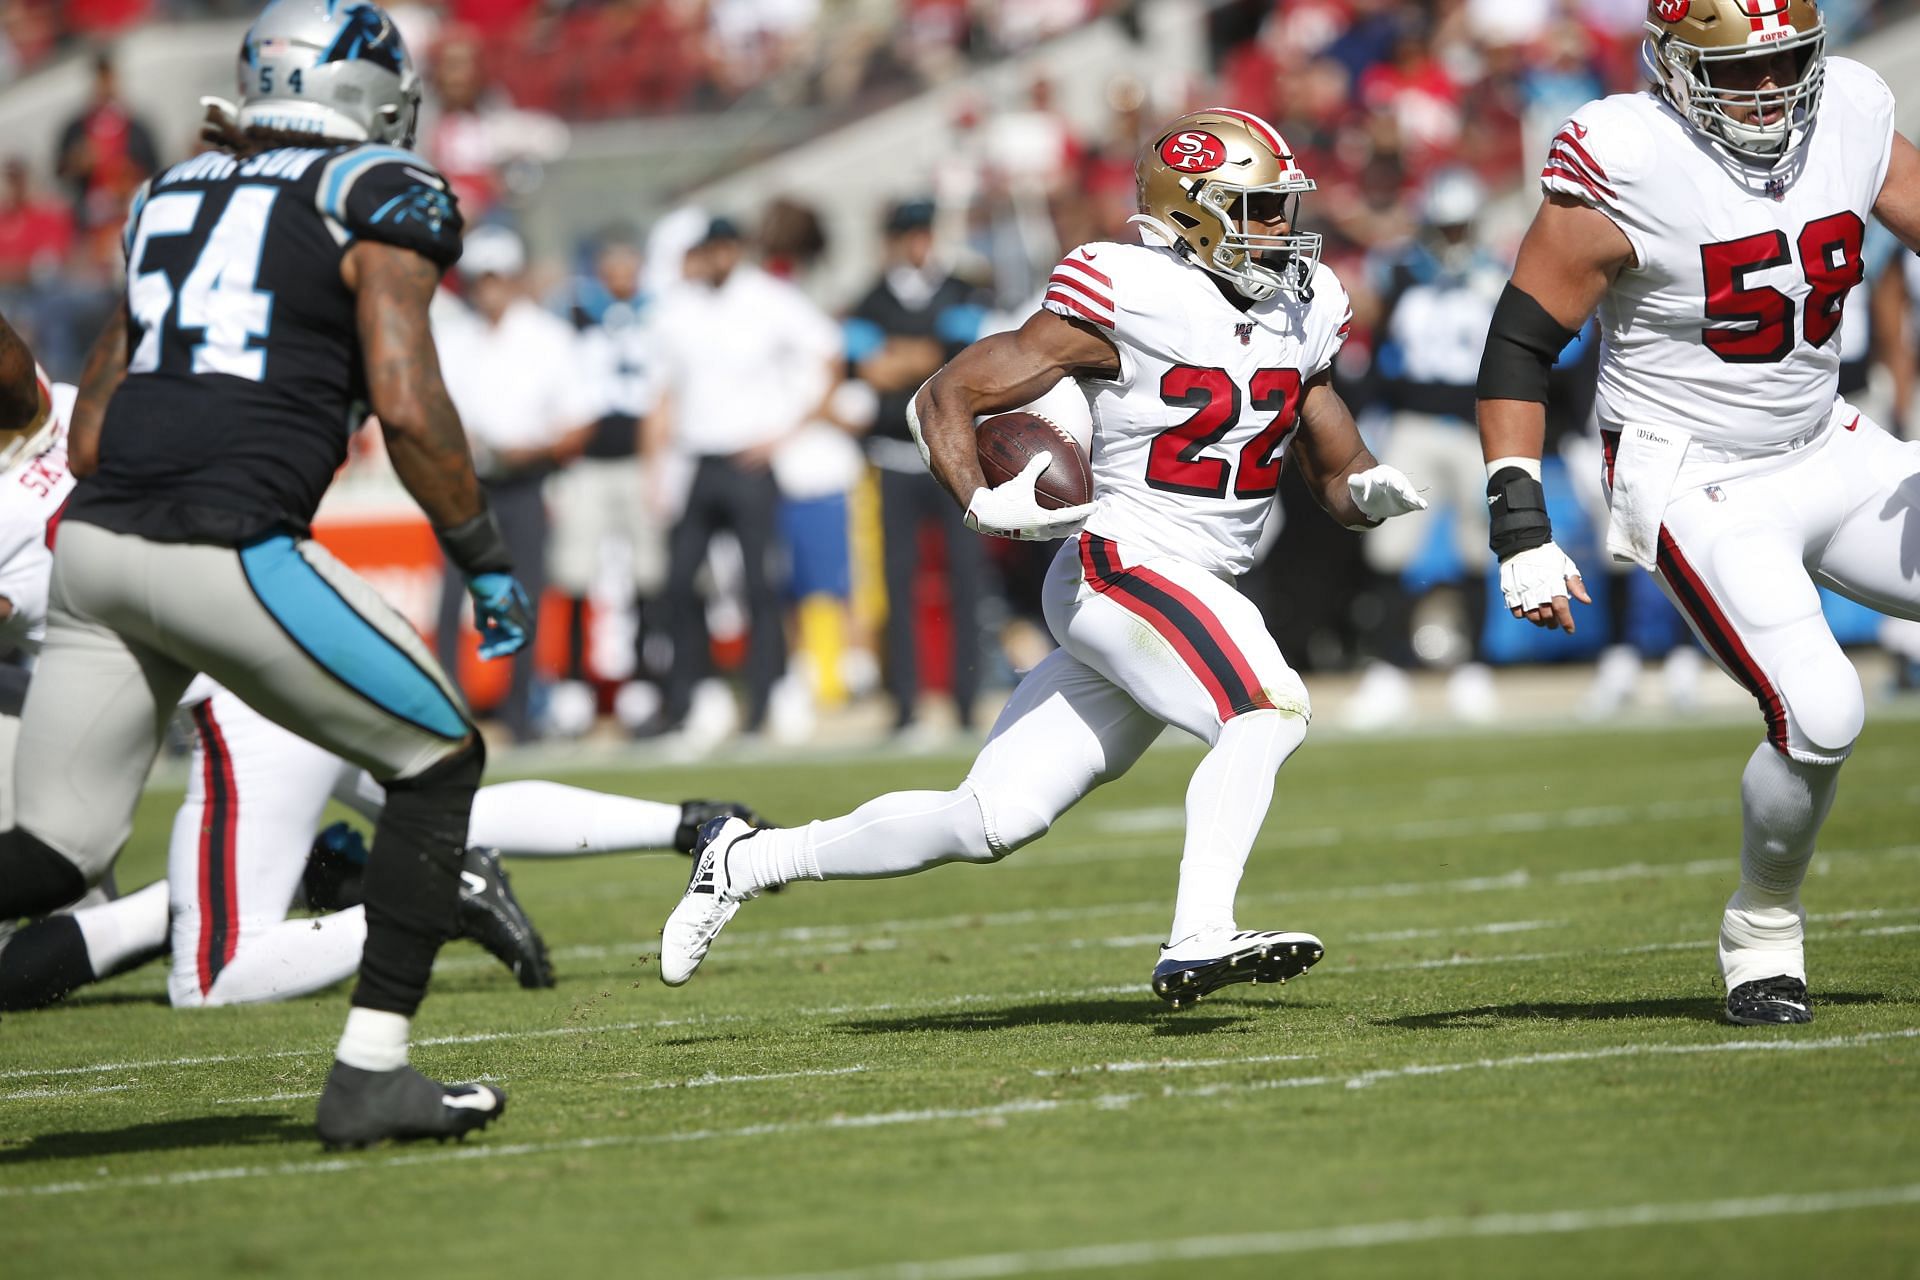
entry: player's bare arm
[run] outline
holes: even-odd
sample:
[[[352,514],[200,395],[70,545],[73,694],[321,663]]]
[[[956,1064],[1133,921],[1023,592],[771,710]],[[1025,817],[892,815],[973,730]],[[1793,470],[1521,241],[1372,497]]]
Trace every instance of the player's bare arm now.
[[[418,252],[372,241],[360,241],[342,261],[342,277],[357,296],[356,307],[371,405],[380,422],[396,474],[437,529],[452,529],[478,517],[485,508],[461,422],[443,383],[427,311],[441,275],[438,267]]]
[[[128,318],[124,298],[113,310],[90,351],[78,385],[78,394],[71,411],[68,438],[68,464],[73,476],[84,477],[93,474],[99,467],[101,435],[108,403],[124,377],[128,358],[127,339]]]
[[[1556,193],[1547,195],[1523,239],[1510,283],[1513,289],[1530,297],[1562,329],[1577,331],[1584,325],[1621,269],[1632,264],[1634,253],[1625,235],[1607,214],[1570,197]],[[1539,459],[1544,444],[1545,401],[1497,399],[1481,399],[1477,411],[1484,456],[1489,460],[1517,456]]]
[[[1873,207],[1874,215],[1910,250],[1920,253],[1920,151],[1904,136],[1896,132],[1893,136],[1887,172],[1879,195]]]
[[[1623,231],[1603,212],[1572,197],[1550,192],[1524,237],[1511,280],[1496,309],[1481,367],[1477,415],[1484,456],[1489,465],[1489,499],[1493,549],[1501,562],[1503,594],[1513,615],[1539,626],[1576,630],[1570,602],[1592,603],[1577,567],[1552,543],[1538,469],[1545,436],[1546,383],[1553,361],[1592,314],[1620,271],[1633,263],[1633,250]]]
[[[993,335],[971,344],[942,368],[916,397],[915,407],[933,475],[964,508],[987,482],[977,462],[974,418],[1013,409],[1037,399],[1066,376],[1110,378],[1120,373],[1120,357],[1111,340],[1092,325],[1040,309],[1016,331]]]
[[[1368,516],[1356,503],[1347,485],[1348,477],[1371,469],[1379,464],[1362,441],[1349,408],[1332,386],[1330,371],[1323,371],[1308,383],[1301,402],[1298,436],[1293,449],[1305,480],[1317,503],[1337,522],[1352,529],[1375,527],[1383,521]]]

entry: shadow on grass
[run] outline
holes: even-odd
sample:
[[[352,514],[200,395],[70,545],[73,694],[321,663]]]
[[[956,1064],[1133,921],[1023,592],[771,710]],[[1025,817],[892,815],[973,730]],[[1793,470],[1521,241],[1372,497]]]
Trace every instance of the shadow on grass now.
[[[275,1144],[303,1141],[317,1145],[311,1118],[292,1118],[282,1113],[204,1117],[138,1124],[116,1129],[38,1134],[17,1145],[0,1146],[0,1166],[70,1159],[92,1159],[106,1156],[212,1147]]]
[[[1147,1000],[1134,998],[1033,1003],[1001,1008],[977,1008],[855,1020],[837,1024],[842,1032],[865,1035],[936,1031],[986,1031],[1038,1026],[1142,1026],[1158,1037],[1205,1034],[1241,1025],[1255,1016],[1255,1010],[1210,1015],[1174,1011]]]
[[[1594,1021],[1637,1019],[1664,1019],[1724,1023],[1724,999],[1708,996],[1583,1002],[1528,1002],[1445,1011],[1373,1020],[1373,1025],[1422,1030],[1478,1026],[1500,1020]],[[1847,992],[1822,992],[1814,995],[1815,1016],[1821,1007],[1884,1003],[1889,998],[1879,993]]]

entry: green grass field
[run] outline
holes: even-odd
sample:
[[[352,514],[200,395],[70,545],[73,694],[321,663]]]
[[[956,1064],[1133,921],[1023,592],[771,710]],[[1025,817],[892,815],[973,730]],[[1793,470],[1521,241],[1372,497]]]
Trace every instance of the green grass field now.
[[[156,966],[0,1026],[0,1211],[8,1276],[773,1276],[820,1273],[926,1280],[1068,1272],[1129,1276],[1920,1276],[1920,721],[1881,720],[1848,767],[1806,894],[1818,1022],[1804,1029],[1723,1026],[1712,940],[1737,867],[1737,777],[1757,731],[1745,728],[1310,743],[1285,770],[1241,893],[1241,925],[1312,929],[1330,948],[1319,968],[1287,987],[1231,988],[1191,1011],[1167,1012],[1145,986],[1171,906],[1189,749],[1160,750],[1007,863],[886,882],[803,886],[747,905],[690,986],[664,989],[647,954],[686,874],[684,860],[660,856],[514,864],[515,882],[563,966],[558,990],[527,994],[470,943],[450,947],[417,1028],[416,1062],[434,1075],[504,1080],[513,1104],[502,1123],[469,1143],[325,1155],[308,1127],[345,1004],[343,991],[272,1007],[172,1013]],[[870,760],[577,775],[567,780],[657,797],[738,794],[782,821],[835,812],[889,786],[950,786],[963,760]],[[121,883],[156,871],[173,796],[151,796]]]

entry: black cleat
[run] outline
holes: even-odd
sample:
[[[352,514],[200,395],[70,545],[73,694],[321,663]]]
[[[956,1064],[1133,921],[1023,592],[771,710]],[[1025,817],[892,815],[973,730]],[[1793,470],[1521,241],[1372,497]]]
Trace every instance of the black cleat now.
[[[555,980],[546,945],[513,893],[497,851],[476,846],[467,849],[460,875],[459,935],[476,941],[509,968],[522,987],[530,989],[553,987]]]
[[[1726,1005],[1726,1016],[1729,1022],[1741,1025],[1766,1025],[1809,1024],[1814,1020],[1806,985],[1801,979],[1782,975],[1739,984],[1728,994]]]
[[[495,1086],[479,1084],[442,1085],[408,1066],[382,1072],[352,1067],[335,1060],[318,1103],[317,1126],[320,1139],[329,1149],[360,1148],[384,1141],[459,1138],[484,1127],[505,1112],[507,1095]]]
[[[736,817],[755,827],[772,826],[747,806],[734,802],[706,800],[689,800],[681,803],[681,819],[674,836],[674,848],[680,853],[691,856],[695,848],[702,826],[717,818]]]
[[[1219,988],[1236,983],[1283,983],[1307,970],[1324,956],[1323,944],[1311,934],[1283,931],[1216,932],[1195,936],[1180,943],[1161,947],[1163,957],[1152,972],[1152,991],[1176,1009],[1187,1007]]]
[[[324,829],[314,841],[303,876],[303,894],[309,907],[319,912],[336,912],[364,903],[363,881],[368,852],[364,839],[358,831],[343,821],[336,822]]]

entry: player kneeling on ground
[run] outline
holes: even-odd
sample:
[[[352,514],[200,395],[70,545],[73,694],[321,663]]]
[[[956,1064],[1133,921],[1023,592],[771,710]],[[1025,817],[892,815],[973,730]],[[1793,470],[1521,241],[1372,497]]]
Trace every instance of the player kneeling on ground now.
[[[737,907],[764,889],[797,879],[865,879],[909,874],[952,861],[993,862],[1032,841],[1095,786],[1124,773],[1169,723],[1210,744],[1187,790],[1188,824],[1172,928],[1152,977],[1155,993],[1178,1007],[1232,981],[1286,981],[1321,958],[1322,942],[1307,932],[1239,930],[1233,910],[1236,890],[1281,765],[1305,737],[1308,693],[1233,580],[1249,566],[1278,489],[1283,454],[1296,457],[1318,501],[1342,524],[1362,528],[1425,505],[1404,476],[1371,458],[1330,378],[1351,319],[1345,291],[1319,259],[1320,236],[1296,230],[1299,196],[1315,188],[1278,134],[1256,116],[1215,108],[1175,119],[1143,149],[1137,172],[1144,246],[1096,242],[1071,251],[1054,270],[1043,307],[1017,331],[984,339],[961,352],[916,397],[914,431],[931,470],[979,533],[1039,541],[1072,535],[1055,556],[1044,591],[1046,621],[1061,647],[1032,670],[1013,694],[966,779],[955,791],[891,793],[845,816],[785,831],[758,831],[731,819],[707,827],[686,894],[663,928],[661,977],[672,986],[688,981]],[[974,419],[1032,402],[1065,377],[1078,380],[1092,410],[1092,503],[1044,510],[1034,493],[1042,462],[989,489],[976,456]]]

